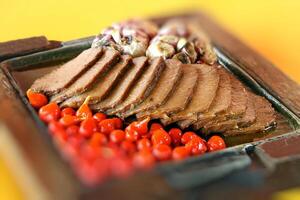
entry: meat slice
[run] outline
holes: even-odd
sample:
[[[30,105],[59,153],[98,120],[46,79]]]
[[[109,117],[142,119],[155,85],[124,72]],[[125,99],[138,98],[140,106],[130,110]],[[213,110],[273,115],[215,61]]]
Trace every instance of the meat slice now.
[[[147,116],[149,116],[152,118],[158,118],[163,119],[168,118],[169,115],[184,110],[185,108],[192,98],[193,92],[197,84],[199,74],[196,68],[188,66],[182,66],[183,71],[183,75],[173,93],[168,99],[165,104],[162,105],[156,109],[151,110],[138,113],[136,118],[143,118]]]
[[[223,113],[228,109],[231,103],[231,84],[230,77],[227,71],[222,68],[219,68],[218,71],[220,77],[219,84],[216,94],[216,95],[210,107],[207,112],[206,112],[195,114],[189,117],[189,119],[177,122],[178,125],[183,129],[193,124],[194,128],[199,129],[208,121],[209,121],[216,117],[217,114]]]
[[[166,66],[159,79],[156,86],[152,91],[150,95],[141,103],[135,107],[122,114],[123,119],[124,118],[146,110],[154,109],[163,104],[166,100],[169,97],[176,87],[178,82],[182,75],[181,61],[180,63],[179,61],[172,59],[165,61]]]
[[[61,91],[67,87],[71,84],[83,73],[90,67],[95,64],[102,54],[104,49],[100,48],[91,48],[84,51],[75,58],[64,64],[60,68],[56,69],[42,77],[36,80],[30,88],[34,91],[44,93],[47,95],[52,95]]]
[[[249,126],[255,122],[256,117],[254,105],[253,98],[254,95],[247,91],[247,107],[245,112],[244,115],[239,118],[235,119],[233,119],[222,122],[219,123],[214,126],[210,127],[209,131],[214,132],[218,131],[220,132],[224,132],[226,131]]]
[[[181,120],[189,119],[192,118],[199,113],[200,113],[204,112],[208,110],[216,95],[219,83],[219,75],[215,66],[212,66],[195,64],[193,65],[187,65],[187,67],[193,67],[197,69],[199,73],[198,82],[193,94],[192,98],[190,102],[185,109],[179,112],[172,115],[167,119],[162,120],[162,123],[165,125]]]
[[[242,128],[240,128],[236,130],[231,130],[224,132],[224,135],[227,136],[248,134],[262,132],[266,130],[269,126],[275,125],[275,121],[276,117],[275,112],[270,103],[263,97],[262,97],[252,94],[252,99],[254,104],[256,115],[256,119],[255,123],[254,123],[248,127]]]
[[[120,77],[124,74],[131,62],[131,56],[126,55],[122,55],[120,60],[118,64],[116,64],[113,68],[109,70],[105,76],[99,78],[96,82],[92,88],[83,93],[68,99],[61,104],[62,108],[67,106],[76,108],[80,106],[89,95],[90,97],[90,101],[88,102],[93,104],[96,103],[100,101],[108,94],[110,90],[115,84]]]
[[[250,91],[247,91],[247,108],[243,117],[237,120],[237,124],[239,128],[242,127],[247,127],[254,123],[256,119],[256,115],[255,108],[253,100],[254,96]]]
[[[247,93],[245,88],[240,81],[235,78],[231,75],[232,91],[232,97],[231,104],[229,108],[225,113],[221,115],[216,117],[215,119],[208,122],[203,126],[204,131],[208,131],[212,129],[213,128],[218,127],[220,123],[225,121],[227,120],[236,119],[244,115],[247,105]],[[220,130],[218,129],[218,131],[222,131]]]
[[[116,84],[116,85],[112,91],[111,91],[107,97],[98,103],[89,105],[91,106],[89,107],[94,110],[101,111],[105,111],[105,110],[113,108],[123,100],[125,99],[128,94],[129,91],[133,85],[140,76],[146,66],[147,61],[147,57],[138,57],[133,59],[133,65],[129,66],[129,68]]]
[[[126,99],[114,108],[110,109],[105,112],[110,115],[111,115],[115,114],[121,117],[121,114],[129,109],[133,108],[134,106],[138,104],[145,99],[156,85],[157,82],[161,73],[164,68],[164,61],[162,57],[158,57],[158,58],[153,59],[147,67],[144,72],[141,76],[137,81],[137,83],[133,86],[128,95]]]
[[[63,101],[68,98],[81,93],[87,90],[97,79],[105,74],[108,70],[111,67],[118,61],[120,54],[118,51],[111,49],[106,49],[102,57],[90,68],[82,75],[71,85],[70,86],[59,93],[55,95],[50,98],[50,101],[54,102],[59,103]]]

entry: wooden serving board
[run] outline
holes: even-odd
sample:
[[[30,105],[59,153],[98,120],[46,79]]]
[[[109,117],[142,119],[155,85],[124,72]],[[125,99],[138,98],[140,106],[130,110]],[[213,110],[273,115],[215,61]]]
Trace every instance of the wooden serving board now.
[[[118,199],[126,197],[133,199],[173,198],[175,199],[200,197],[212,199],[219,199],[224,196],[247,199],[266,199],[271,198],[272,192],[288,187],[300,185],[300,174],[292,171],[300,166],[300,145],[292,141],[300,141],[299,129],[300,119],[300,86],[258,54],[245,45],[204,14],[196,12],[176,16],[187,20],[191,18],[199,22],[211,38],[218,55],[220,63],[235,74],[246,85],[272,102],[278,112],[278,129],[265,137],[254,141],[256,135],[238,138],[231,138],[232,144],[240,144],[222,151],[191,158],[179,163],[172,162],[158,165],[153,171],[138,173],[126,180],[112,180],[98,187],[89,188],[81,184],[68,165],[62,158],[53,144],[45,126],[38,118],[35,111],[28,103],[25,97],[25,92],[34,79],[47,72],[54,67],[72,58],[91,45],[92,37],[85,38],[56,45],[50,45],[44,37],[17,41],[0,45],[0,60],[2,57],[0,77],[0,126],[5,128],[6,139],[8,147],[0,147],[9,160],[14,160],[25,168],[29,169],[23,177],[32,180],[32,184],[22,184],[28,190],[37,192],[30,193],[30,199],[40,197],[52,199],[94,199],[99,198]],[[174,16],[152,19],[154,22],[161,23]],[[21,152],[23,162],[18,162],[19,158],[11,152]],[[279,153],[283,141],[286,141],[285,152]],[[273,184],[273,180],[281,180],[283,184]],[[243,196],[236,195],[236,190],[243,191]],[[23,44],[28,44],[25,52]],[[13,51],[7,50],[8,46],[12,47]],[[260,186],[249,189],[253,185]],[[18,149],[18,151],[9,150],[5,149]]]

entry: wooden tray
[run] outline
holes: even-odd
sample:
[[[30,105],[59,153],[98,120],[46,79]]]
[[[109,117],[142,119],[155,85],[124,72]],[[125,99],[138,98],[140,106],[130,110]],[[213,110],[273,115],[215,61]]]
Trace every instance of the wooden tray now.
[[[279,70],[262,57],[225,31],[208,17],[198,12],[196,13],[179,15],[175,17],[196,19],[208,33],[212,40],[220,62],[223,66],[233,73],[247,86],[257,93],[265,97],[271,102],[278,112],[278,128],[261,139],[252,140],[258,135],[252,135],[228,138],[226,142],[234,146],[222,151],[191,158],[179,163],[171,162],[160,164],[152,171],[138,173],[126,180],[113,180],[94,188],[88,188],[80,182],[55,148],[45,126],[39,119],[35,110],[29,105],[24,93],[36,78],[52,69],[56,66],[72,58],[85,49],[90,47],[93,37],[62,43],[61,47],[10,59],[2,62],[0,76],[2,83],[0,87],[0,119],[15,142],[8,144],[17,146],[23,153],[26,163],[33,172],[29,178],[36,180],[37,193],[42,193],[46,198],[53,199],[101,198],[118,199],[126,197],[134,199],[177,198],[192,197],[196,198],[200,195],[210,199],[219,198],[224,195],[238,197],[232,191],[238,189],[250,194],[243,195],[243,199],[261,198],[261,192],[265,195],[263,199],[270,198],[272,192],[293,184],[298,185],[300,179],[295,179],[300,174],[289,174],[292,178],[284,184],[272,185],[268,181],[275,179],[285,180],[278,171],[282,164],[292,168],[297,166],[300,162],[297,158],[300,153],[300,147],[292,141],[300,140],[299,132],[300,118],[300,87]],[[249,184],[267,182],[258,188],[248,190]],[[290,141],[286,146],[285,153],[278,153],[282,145],[281,141]],[[151,19],[158,23],[162,23],[170,17]],[[243,182],[247,187],[242,189],[238,182]],[[289,159],[295,163],[291,165],[287,164]],[[215,194],[215,189],[222,191]]]

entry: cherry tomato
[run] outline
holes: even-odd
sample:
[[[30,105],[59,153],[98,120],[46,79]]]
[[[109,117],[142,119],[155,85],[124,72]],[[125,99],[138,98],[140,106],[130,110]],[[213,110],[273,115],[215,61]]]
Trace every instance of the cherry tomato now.
[[[39,116],[43,121],[48,122],[55,120],[56,122],[60,116],[60,109],[59,107],[56,103],[52,102],[48,104],[43,106],[39,109]]]
[[[51,121],[48,125],[48,129],[50,132],[50,133],[54,135],[55,134],[59,132],[65,131],[64,130],[64,128],[59,122],[55,121]]]
[[[83,120],[80,125],[79,132],[82,136],[87,137],[93,136],[91,135],[98,130],[96,122],[93,118],[88,118],[84,120]]]
[[[148,118],[142,119],[144,120],[132,122],[129,126],[136,130],[139,134],[141,136],[147,134],[148,130],[148,124],[150,120],[149,116]]]
[[[158,123],[153,123],[152,125],[151,123],[150,130],[149,132],[153,132],[152,133],[156,130],[161,129],[163,129],[162,125]]]
[[[111,132],[109,136],[110,136],[110,141],[115,142],[113,143],[118,143],[122,142],[125,138],[125,132],[122,130],[115,130]]]
[[[126,140],[122,142],[120,146],[122,150],[123,149],[127,154],[131,155],[136,152],[136,147],[134,143],[130,141]]]
[[[105,181],[107,178],[109,174],[109,163],[107,160],[103,159],[100,161],[90,162],[83,159],[81,159],[79,163],[78,161],[76,167],[75,165],[75,170],[78,175],[85,184],[92,186],[99,184]]]
[[[84,160],[88,160],[88,161],[92,162],[99,158],[103,158],[105,153],[104,152],[102,147],[100,146],[92,146],[87,143],[85,143],[80,149],[80,155]],[[108,149],[107,147],[106,149]]]
[[[61,112],[61,116],[69,115],[73,115],[72,116],[76,114],[76,113],[74,109],[70,107],[65,107],[67,108],[63,108]]]
[[[159,130],[155,130],[152,135],[151,139],[153,146],[160,144],[164,144],[169,145],[171,144],[171,138],[169,134],[164,130],[162,129],[157,129]]]
[[[101,146],[107,144],[108,141],[106,136],[102,133],[97,132],[95,133],[94,133],[89,141],[89,144],[93,147],[97,146]]]
[[[161,145],[157,145],[153,147],[153,154],[157,159],[161,161],[168,160],[170,159],[172,155],[172,151],[171,147],[165,144],[159,144]]]
[[[54,140],[60,147],[65,145],[66,140],[67,142],[68,137],[67,132],[66,134],[65,130],[61,131],[57,131],[53,136],[54,136]]]
[[[199,138],[199,137],[196,133],[189,131],[191,132],[186,132],[182,135],[181,139],[181,143],[183,144],[187,144],[191,139],[195,138]]]
[[[75,125],[70,125],[72,126],[68,126],[66,129],[66,133],[69,135],[78,135],[79,133],[79,126]]]
[[[118,129],[122,129],[123,125],[123,121],[119,118],[112,118],[113,122],[114,120],[115,128]]]
[[[175,160],[180,160],[184,159],[188,157],[190,153],[189,149],[188,149],[184,146],[177,146],[179,147],[175,147],[172,153],[172,158]]]
[[[181,143],[182,131],[180,129],[176,128],[172,128],[172,130],[171,128],[169,132],[168,132],[171,137],[172,141],[172,144],[175,146],[179,146]]]
[[[224,149],[225,147],[226,149],[226,145],[224,140],[219,136],[212,136],[208,141],[207,143],[208,149],[210,152]]]
[[[89,107],[88,104],[90,97],[88,96],[85,100],[84,102],[79,108],[76,112],[76,116],[82,119],[83,120],[89,118],[91,118],[93,116],[92,112]]]
[[[35,108],[39,108],[47,104],[48,103],[48,99],[47,98],[44,94],[38,93],[36,93],[30,90],[29,90],[25,93],[27,93],[27,96],[31,105]]]
[[[133,158],[133,163],[135,167],[143,169],[149,169],[153,167],[155,163],[155,159],[151,152],[147,151],[143,150],[145,151],[140,151],[135,154]]]
[[[112,131],[116,129],[115,125],[115,121],[112,119],[105,119],[103,120],[98,124],[100,132],[105,134],[107,135],[111,133]]]
[[[107,118],[106,114],[102,113],[95,113],[93,116],[93,117],[98,123]]]
[[[67,115],[63,116],[63,117],[59,119],[59,123],[63,124],[62,125],[67,127],[68,126],[75,125],[79,123],[80,123],[80,119],[76,116],[68,115]]]
[[[135,126],[129,125],[127,128],[126,126],[125,133],[126,140],[128,140],[132,142],[133,142],[137,141],[140,137],[140,135],[138,131],[137,131]]]
[[[146,138],[143,138],[137,141],[137,148],[138,150],[151,149],[151,144],[150,140]]]
[[[79,149],[77,145],[70,144],[70,140],[68,140],[68,142],[62,147],[61,148],[62,153],[64,157],[72,162],[78,158],[79,156]]]
[[[70,135],[68,138],[68,143],[73,146],[73,147],[78,148],[85,142],[85,138],[83,136],[76,134],[78,135]]]
[[[193,155],[196,155],[203,154],[207,151],[207,147],[204,141],[202,140],[204,139],[198,138],[194,138],[190,140],[185,146],[190,150]]]

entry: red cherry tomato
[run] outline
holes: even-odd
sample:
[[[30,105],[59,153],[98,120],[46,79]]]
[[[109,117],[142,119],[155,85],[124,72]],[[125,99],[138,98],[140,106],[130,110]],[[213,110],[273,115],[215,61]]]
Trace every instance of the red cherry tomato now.
[[[82,136],[87,137],[93,136],[91,135],[98,130],[96,122],[93,118],[88,118],[84,120],[83,120],[80,125],[79,132]]]
[[[83,136],[76,134],[78,135],[70,135],[68,138],[68,144],[72,145],[73,147],[78,148],[85,142],[85,138]]]
[[[70,125],[72,126],[68,126],[66,129],[66,133],[69,135],[78,135],[79,133],[79,126],[75,125]]]
[[[134,143],[130,141],[126,140],[122,142],[120,146],[123,151],[124,149],[125,153],[127,153],[129,155],[131,155],[136,152],[136,147]]]
[[[172,154],[172,150],[170,146],[163,144],[159,144],[161,145],[155,145],[157,146],[153,147],[153,154],[158,160],[162,161],[169,160],[171,158]]]
[[[187,144],[191,139],[195,138],[199,138],[199,137],[196,133],[189,131],[191,132],[186,132],[182,135],[181,139],[181,143],[183,144]]]
[[[99,124],[99,128],[100,132],[108,135],[109,134],[114,130],[116,129],[115,125],[115,121],[112,119],[106,119],[102,120]]]
[[[153,167],[155,163],[155,159],[151,152],[147,151],[143,150],[145,151],[140,151],[135,154],[133,158],[133,163],[135,167],[142,169],[149,169]]]
[[[146,138],[143,138],[137,141],[137,148],[138,150],[151,149],[151,144],[150,140]]]
[[[63,124],[62,125],[67,127],[68,126],[75,125],[79,123],[80,123],[80,119],[76,116],[68,115],[67,115],[63,116],[63,117],[59,119],[59,123]]]
[[[158,129],[164,130],[161,124],[157,123],[153,123],[152,125],[151,123],[150,130],[148,131],[149,132],[144,135],[141,137],[151,139],[152,135],[155,130],[160,130]]]
[[[55,134],[59,132],[65,131],[64,130],[64,128],[59,122],[55,121],[51,121],[48,125],[48,129],[50,132],[50,133],[54,135]]]
[[[171,143],[171,138],[169,134],[164,130],[162,129],[157,129],[159,130],[155,130],[152,135],[151,139],[153,146],[157,145],[162,144],[170,145]]]
[[[208,149],[210,152],[224,149],[225,147],[226,149],[226,145],[224,140],[219,136],[212,136],[208,141],[207,143]]]
[[[207,147],[204,141],[202,140],[204,139],[198,138],[194,138],[190,140],[185,146],[190,150],[193,155],[196,155],[203,154],[207,151]]]
[[[61,116],[69,115],[73,115],[72,116],[76,114],[76,113],[74,109],[70,107],[65,107],[67,108],[63,108],[61,112]]]
[[[103,182],[106,180],[109,174],[109,163],[107,160],[103,159],[98,161],[92,162],[87,161],[83,159],[81,159],[75,167],[76,172],[77,174],[85,184],[92,186],[94,186]]]
[[[182,131],[180,129],[176,128],[172,128],[172,130],[171,128],[169,132],[168,132],[171,137],[172,141],[172,144],[175,146],[179,146],[181,143]]]
[[[148,118],[142,119],[144,120],[132,122],[129,126],[132,126],[141,136],[147,134],[148,130],[148,124],[150,120],[149,116]]]
[[[106,114],[102,113],[95,113],[93,116],[94,119],[99,123],[103,120],[107,118]]]
[[[90,145],[93,147],[100,146],[107,144],[108,141],[106,136],[104,134],[97,132],[95,133],[94,133],[89,141]]]
[[[47,98],[44,94],[38,93],[36,93],[30,90],[29,90],[25,93],[27,93],[27,96],[31,105],[35,108],[39,108],[47,104],[48,103],[48,99]]]
[[[115,125],[116,130],[117,129],[122,129],[123,125],[123,121],[119,118],[112,118],[113,121]]]
[[[184,146],[177,146],[179,147],[175,147],[172,153],[172,158],[175,160],[180,160],[184,159],[188,157],[190,153],[189,149],[188,149]]]
[[[93,116],[92,112],[89,107],[88,104],[90,97],[89,99],[89,95],[85,100],[84,102],[79,108],[76,112],[76,116],[82,119],[83,120],[89,118],[91,118]]]
[[[125,138],[125,132],[122,130],[115,130],[111,132],[109,136],[110,136],[110,141],[115,143],[119,143],[123,141]]]
[[[163,129],[162,125],[158,123],[153,123],[152,125],[151,123],[150,130],[149,132],[153,132],[152,133],[156,130],[161,129]]]
[[[55,120],[56,122],[60,116],[60,109],[58,105],[56,103],[52,102],[48,104],[43,106],[39,109],[39,116],[44,122],[48,122],[49,124],[49,122]]]
[[[137,141],[140,137],[140,135],[138,131],[137,132],[136,127],[131,124],[130,125],[126,127],[125,132],[126,141],[127,140],[133,142]]]

